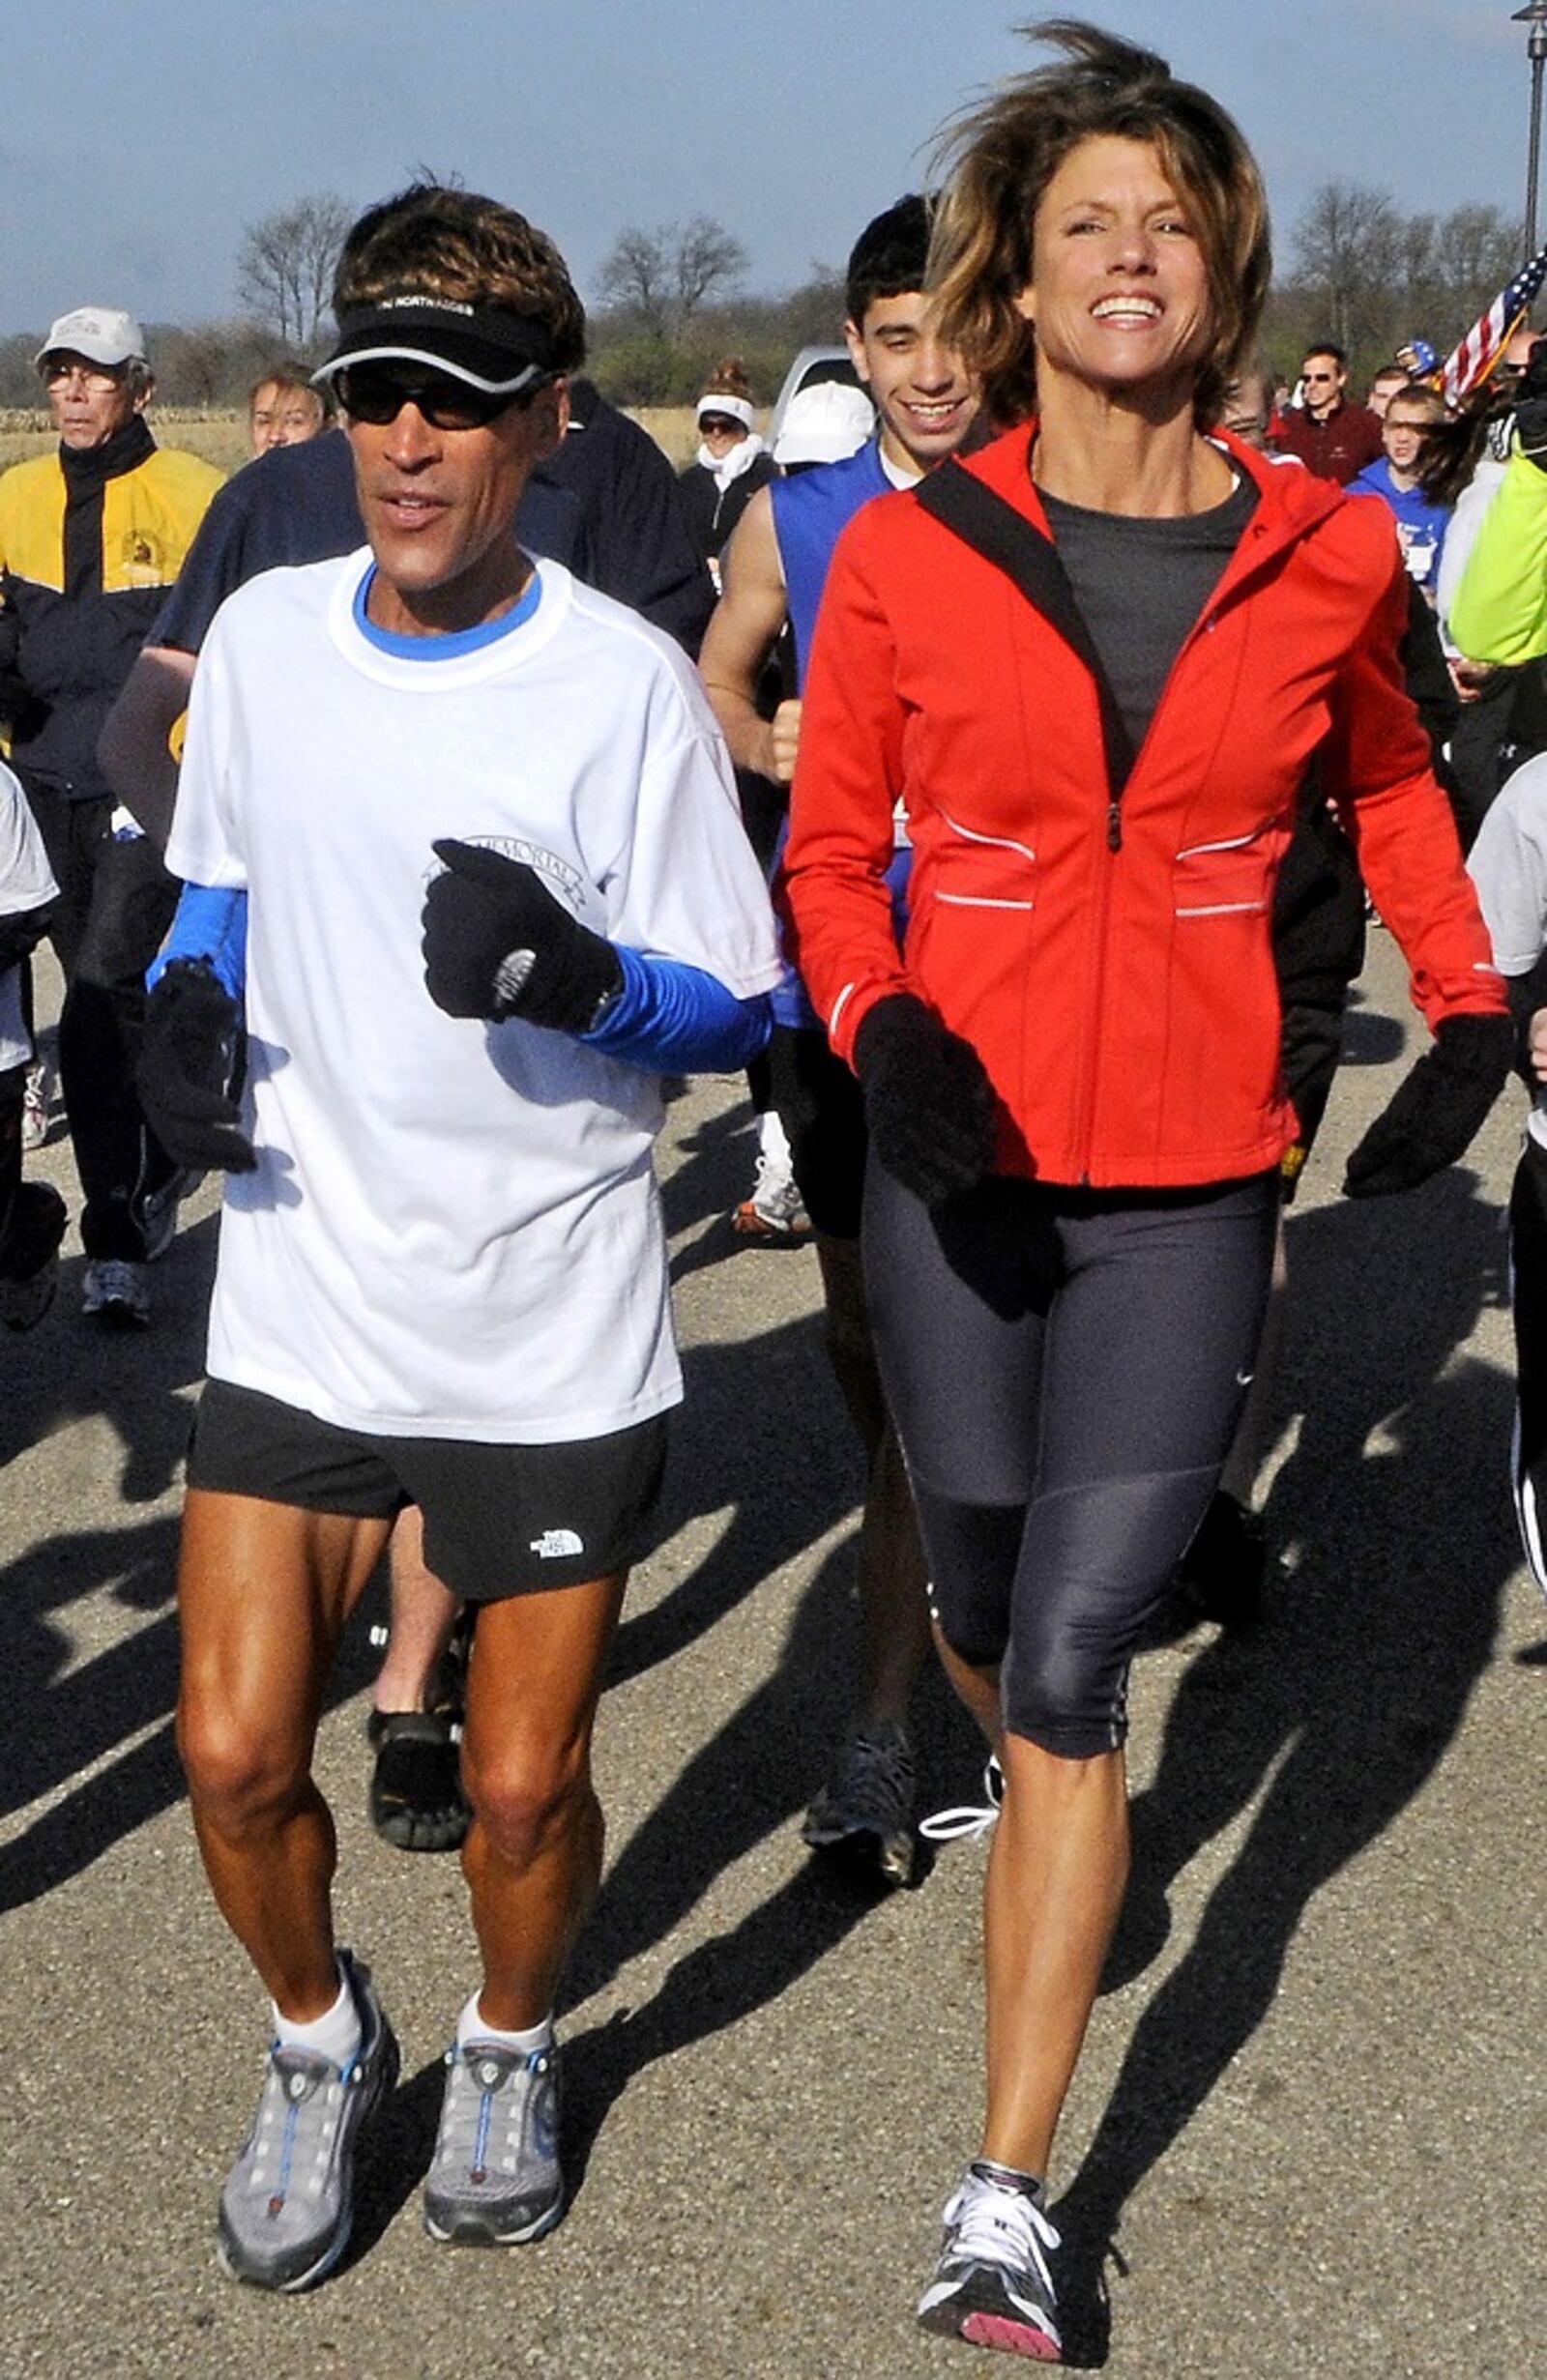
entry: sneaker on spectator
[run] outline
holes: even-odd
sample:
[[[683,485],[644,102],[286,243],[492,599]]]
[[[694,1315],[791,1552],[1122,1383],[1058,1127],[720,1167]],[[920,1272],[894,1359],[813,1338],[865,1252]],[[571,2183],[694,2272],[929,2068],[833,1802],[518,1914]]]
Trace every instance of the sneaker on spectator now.
[[[776,1112],[771,1109],[759,1118],[759,1146],[752,1195],[740,1203],[733,1215],[733,1227],[738,1236],[771,1242],[787,1242],[808,1236],[812,1227],[794,1178],[789,1144]]]
[[[915,1761],[906,1730],[895,1722],[882,1722],[857,1729],[841,1748],[831,1774],[810,1804],[801,1830],[806,1846],[871,1870],[889,1884],[905,1886],[912,1882],[916,1851],[913,1821]]]
[[[23,1150],[37,1150],[46,1143],[48,1128],[49,1087],[46,1067],[41,1060],[28,1067],[24,1085],[21,1128],[21,1144]]]
[[[95,1318],[112,1327],[131,1329],[147,1326],[151,1318],[147,1264],[139,1262],[118,1259],[88,1260],[85,1269],[81,1312],[84,1317]]]
[[[58,1282],[58,1249],[66,1229],[67,1211],[63,1198],[50,1184],[25,1181],[16,1188],[0,1244],[0,1322],[13,1331],[28,1331],[40,1322],[53,1301]]]
[[[157,1190],[147,1194],[141,1203],[140,1220],[145,1245],[145,1263],[155,1263],[166,1252],[176,1234],[181,1202],[198,1186],[203,1175],[188,1169],[179,1169]]]

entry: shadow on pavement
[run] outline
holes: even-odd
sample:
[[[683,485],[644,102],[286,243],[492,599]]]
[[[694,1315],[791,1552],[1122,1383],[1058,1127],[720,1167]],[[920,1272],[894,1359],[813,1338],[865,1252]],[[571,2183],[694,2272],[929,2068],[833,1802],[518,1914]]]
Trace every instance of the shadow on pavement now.
[[[1318,1890],[1388,1829],[1427,1783],[1453,1737],[1496,1640],[1502,1591],[1519,1558],[1506,1484],[1513,1384],[1504,1374],[1470,1357],[1447,1369],[1485,1303],[1505,1297],[1500,1212],[1476,1197],[1472,1176],[1453,1172],[1411,1198],[1299,1213],[1288,1224],[1293,1330],[1280,1388],[1285,1413],[1301,1415],[1299,1447],[1277,1475],[1267,1510],[1270,1540],[1293,1568],[1249,1637],[1212,1640],[1192,1663],[1171,1705],[1155,1783],[1133,1803],[1134,1875],[1107,1983],[1137,1973],[1166,1938],[1166,1892],[1200,1848],[1262,1795],[1242,1847],[1211,1894],[1192,1944],[1143,2010],[1112,2096],[1057,2219],[1070,2248],[1064,2268],[1073,2360],[1088,2367],[1106,2358],[1104,2276],[1127,2200],[1177,2139],[1270,2011],[1302,1914]]]

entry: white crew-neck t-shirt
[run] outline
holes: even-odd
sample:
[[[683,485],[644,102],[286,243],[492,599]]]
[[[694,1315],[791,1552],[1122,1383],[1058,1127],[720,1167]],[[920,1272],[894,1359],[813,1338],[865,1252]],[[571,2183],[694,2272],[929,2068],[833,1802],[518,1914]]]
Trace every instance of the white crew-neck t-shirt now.
[[[259,1167],[227,1181],[209,1340],[209,1372],[363,1433],[546,1443],[604,1435],[653,1415],[680,1400],[662,1230],[649,1150],[663,1115],[657,1077],[519,1020],[492,1026],[445,1016],[423,986],[420,914],[440,836],[484,843],[532,863],[586,925],[622,943],[706,969],[743,999],[772,988],[780,973],[768,892],[741,825],[727,755],[693,671],[664,636],[549,562],[506,634],[388,652],[363,630],[353,609],[371,559],[367,553],[255,577],[220,607],[195,680],[168,864],[187,881],[248,888],[249,1117]]]

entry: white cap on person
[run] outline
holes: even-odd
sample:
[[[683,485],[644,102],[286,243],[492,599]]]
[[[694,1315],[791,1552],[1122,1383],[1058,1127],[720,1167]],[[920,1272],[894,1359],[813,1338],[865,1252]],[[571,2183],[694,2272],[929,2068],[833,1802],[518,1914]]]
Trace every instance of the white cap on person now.
[[[861,389],[846,382],[825,381],[801,389],[791,398],[772,450],[774,462],[782,466],[832,462],[852,454],[872,435],[876,418],[869,398]]]
[[[100,306],[84,306],[68,312],[54,321],[34,360],[35,368],[41,368],[48,355],[63,352],[73,354],[108,369],[132,361],[146,362],[145,335],[139,322],[125,310]]]

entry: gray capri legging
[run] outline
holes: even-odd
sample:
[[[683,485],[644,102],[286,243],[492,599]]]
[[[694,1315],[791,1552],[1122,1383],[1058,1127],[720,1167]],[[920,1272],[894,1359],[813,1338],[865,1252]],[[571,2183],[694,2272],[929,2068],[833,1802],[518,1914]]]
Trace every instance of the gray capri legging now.
[[[871,1156],[865,1190],[862,1234],[867,1294],[882,1375],[912,1482],[931,1582],[931,1605],[946,1644],[973,1667],[1000,1667],[1006,1728],[1060,1756],[1089,1758],[1124,1742],[1127,1665],[1146,1623],[1160,1606],[1217,1483],[1255,1361],[1269,1290],[1278,1204],[1277,1172],[1183,1190],[1094,1191],[998,1176],[930,1211]]]

